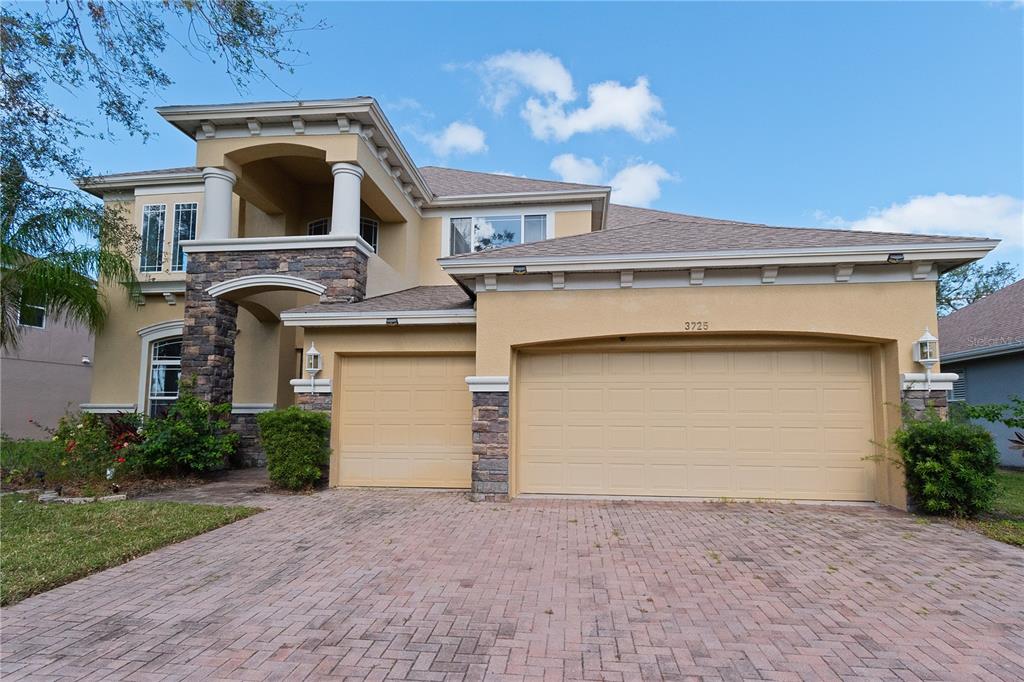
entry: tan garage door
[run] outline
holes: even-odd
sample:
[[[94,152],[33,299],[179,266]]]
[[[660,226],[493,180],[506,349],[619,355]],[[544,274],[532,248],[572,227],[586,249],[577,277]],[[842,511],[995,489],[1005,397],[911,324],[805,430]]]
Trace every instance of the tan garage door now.
[[[862,458],[873,454],[872,397],[868,354],[858,350],[581,353],[524,355],[521,359],[518,398],[518,489],[525,493],[554,493],[841,500],[872,500],[874,464]]]
[[[341,485],[469,488],[471,476],[471,396],[464,379],[474,372],[472,356],[343,356],[337,391],[340,401],[341,426],[339,430],[340,480]]]

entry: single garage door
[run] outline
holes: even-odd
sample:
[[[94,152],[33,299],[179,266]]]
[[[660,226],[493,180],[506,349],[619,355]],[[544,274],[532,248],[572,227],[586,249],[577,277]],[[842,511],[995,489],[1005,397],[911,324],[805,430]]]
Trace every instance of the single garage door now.
[[[337,395],[340,400],[341,425],[339,430],[340,480],[341,485],[468,488],[471,480],[471,396],[464,379],[475,371],[472,356],[421,356],[346,356],[342,358]]]
[[[525,355],[521,357],[518,398],[518,489],[524,493],[552,493],[842,500],[873,500],[874,463],[862,459],[873,454],[872,394],[868,355],[864,350],[845,350],[577,353]]]

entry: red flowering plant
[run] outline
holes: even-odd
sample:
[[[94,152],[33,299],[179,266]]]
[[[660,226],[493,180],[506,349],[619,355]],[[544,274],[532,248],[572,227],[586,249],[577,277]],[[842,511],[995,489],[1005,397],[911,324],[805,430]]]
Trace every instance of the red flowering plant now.
[[[64,452],[60,462],[61,471],[68,479],[83,478],[91,479],[105,477],[112,450],[111,437],[106,424],[99,415],[88,413],[68,414],[61,418],[51,439],[61,445]]]

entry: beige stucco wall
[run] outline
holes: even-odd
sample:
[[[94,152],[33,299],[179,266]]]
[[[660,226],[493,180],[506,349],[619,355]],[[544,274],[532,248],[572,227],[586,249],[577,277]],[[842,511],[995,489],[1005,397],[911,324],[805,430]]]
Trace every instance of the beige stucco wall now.
[[[516,349],[524,346],[558,344],[566,346],[652,348],[729,344],[737,346],[770,344],[782,346],[844,342],[863,344],[872,354],[874,375],[876,443],[886,443],[899,422],[900,372],[918,371],[911,356],[911,346],[927,326],[935,329],[934,282],[907,283],[716,287],[481,293],[477,303],[477,375],[510,375],[514,392]],[[882,503],[905,508],[902,470],[891,461],[892,452],[879,446],[876,497]],[[708,321],[709,333],[684,332],[685,321]],[[512,454],[515,458],[515,441],[512,435]]]
[[[162,322],[183,319],[184,307],[179,299],[178,305],[169,306],[161,296],[146,296],[146,305],[136,307],[118,290],[108,291],[110,306],[107,324],[96,337],[93,380],[89,403],[124,404],[137,402],[140,367],[141,339],[137,329]]]
[[[419,260],[418,285],[444,285],[451,284],[452,280],[441,268],[437,261],[441,254],[442,234],[442,227],[443,219],[439,217],[429,217],[422,220],[420,224],[419,237]]]
[[[591,232],[592,211],[588,210],[577,210],[575,211],[559,211],[555,213],[554,220],[554,229],[555,237],[563,237]]]
[[[927,327],[936,328],[933,281],[878,284],[776,285],[520,292],[482,292],[477,299],[477,374],[482,375],[508,375],[514,346],[604,336],[677,333],[682,335],[685,321],[708,321],[710,333],[789,333],[831,335],[898,342],[907,355],[899,361],[902,372],[914,369],[909,347]]]
[[[340,375],[339,366],[342,354],[355,355],[446,354],[473,353],[475,345],[475,333],[472,325],[447,325],[439,326],[344,328],[305,328],[304,344],[314,343],[324,358],[323,372],[317,379],[334,379]],[[339,453],[336,447],[331,452],[330,485],[340,485],[340,470]],[[339,401],[333,403],[331,444],[336,443],[339,436],[338,429],[341,422]],[[335,383],[333,387],[334,395],[338,395],[339,386]]]

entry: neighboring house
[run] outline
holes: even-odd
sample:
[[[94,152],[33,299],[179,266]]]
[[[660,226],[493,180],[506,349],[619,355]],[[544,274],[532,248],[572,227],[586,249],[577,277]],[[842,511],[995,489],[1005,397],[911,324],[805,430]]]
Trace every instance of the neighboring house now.
[[[905,505],[901,474],[875,453],[899,422],[900,399],[946,401],[941,373],[928,394],[912,348],[927,328],[936,329],[935,284],[940,271],[985,256],[998,242],[985,239],[774,227],[613,205],[609,188],[415,165],[373,98],[326,101],[161,107],[157,112],[196,144],[196,167],[94,177],[81,187],[130,213],[140,229],[144,305],[119,304],[99,340],[90,410],[160,412],[176,396],[181,376],[192,375],[201,397],[234,404],[234,427],[246,435],[242,455],[252,463],[261,461],[253,418],[258,411],[295,404],[329,414],[332,421],[331,485],[465,487],[478,499],[530,493],[854,500]],[[301,370],[308,353],[323,367],[312,378]]]
[[[959,375],[951,391],[951,400],[970,404],[1007,403],[1014,394],[1024,398],[1024,280],[1020,280],[944,317],[939,319],[941,361],[945,370]],[[1001,463],[1007,466],[1024,467],[1024,451],[1009,449],[1009,439],[1013,434],[1012,430],[1001,424],[984,422],[992,433],[1000,450]]]
[[[12,438],[46,439],[50,436],[31,421],[52,429],[66,412],[78,410],[79,404],[89,399],[92,376],[93,337],[88,331],[49,316],[44,306],[25,304],[20,307],[18,321],[21,338],[17,348],[0,353],[0,395],[2,399],[0,410],[0,431]]]

